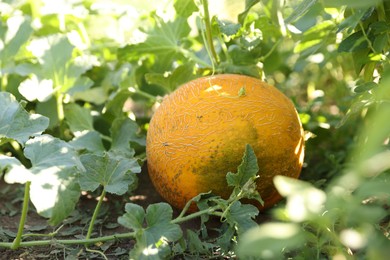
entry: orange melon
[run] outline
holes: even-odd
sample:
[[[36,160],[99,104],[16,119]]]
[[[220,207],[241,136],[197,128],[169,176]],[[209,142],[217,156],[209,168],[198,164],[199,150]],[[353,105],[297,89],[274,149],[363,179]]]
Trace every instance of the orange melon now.
[[[291,101],[281,92],[274,87],[258,79],[241,75],[223,74],[198,78],[183,85],[164,99],[152,117],[148,130],[146,147],[148,171],[153,184],[162,197],[173,206],[180,209],[192,198],[200,193],[209,191],[226,199],[232,191],[227,185],[225,176],[227,172],[235,172],[242,159],[246,144],[250,144],[254,150],[258,160],[260,176],[257,180],[257,188],[265,203],[264,208],[268,208],[278,202],[281,198],[273,184],[273,176],[282,175],[298,178],[302,167],[304,152],[304,139],[302,126],[295,108]]]

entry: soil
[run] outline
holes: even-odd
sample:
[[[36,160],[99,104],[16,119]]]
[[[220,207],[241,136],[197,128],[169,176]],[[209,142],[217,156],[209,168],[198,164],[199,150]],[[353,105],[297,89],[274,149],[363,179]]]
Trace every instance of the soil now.
[[[156,191],[152,185],[145,168],[139,175],[139,182],[137,190],[132,194],[128,196],[107,196],[107,200],[103,204],[101,208],[101,213],[95,225],[95,231],[91,237],[96,237],[128,232],[130,231],[116,223],[118,216],[122,215],[125,203],[132,202],[140,205],[145,208],[149,205],[154,203],[163,202],[164,200]],[[56,244],[54,239],[53,244],[49,246],[42,246],[26,247],[15,250],[0,248],[0,260],[55,259],[64,259],[68,260],[79,259],[103,259],[100,255],[85,251],[85,246],[65,246]],[[23,185],[17,184],[6,184],[1,178],[0,183],[0,241],[7,242],[11,242],[15,236],[18,228],[23,197]],[[95,194],[85,194],[81,198],[74,212],[69,218],[64,221],[65,225],[60,229],[55,237],[57,239],[71,239],[80,238],[87,233],[88,222],[92,215],[96,203]],[[96,249],[103,250],[108,259],[128,259],[128,252],[134,246],[134,241],[127,239],[100,244]],[[59,227],[53,227],[48,225],[46,219],[40,216],[34,211],[34,207],[30,204],[30,208],[25,225],[24,233],[47,234],[59,229]],[[190,229],[195,230],[199,229],[200,225],[199,219],[194,219],[181,224],[183,231]],[[212,219],[209,223],[211,228],[220,224],[219,219]],[[266,214],[260,214],[258,222],[266,221],[270,217]],[[178,215],[181,211],[174,209],[174,216]],[[23,241],[32,240],[32,238],[27,238]],[[51,239],[46,237],[36,239]]]

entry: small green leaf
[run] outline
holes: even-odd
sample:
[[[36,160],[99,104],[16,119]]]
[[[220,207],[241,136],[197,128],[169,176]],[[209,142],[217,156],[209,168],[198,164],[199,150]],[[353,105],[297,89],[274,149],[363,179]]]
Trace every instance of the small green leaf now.
[[[195,66],[193,62],[188,62],[187,64],[181,65],[174,69],[172,73],[168,75],[163,74],[159,73],[149,73],[145,74],[145,78],[148,83],[151,84],[155,84],[159,85],[163,87],[167,90],[168,93],[173,91],[181,85],[195,78],[194,71],[194,66]]]
[[[176,241],[182,237],[182,231],[179,225],[171,223],[173,211],[170,205],[166,203],[158,203],[147,206],[146,213],[144,216],[144,210],[140,206],[133,204],[126,204],[126,213],[122,216],[118,218],[118,222],[122,225],[132,230],[136,231],[136,239],[137,243],[133,252],[132,253],[132,257],[139,259],[159,259],[158,254],[167,253],[167,243]],[[147,225],[144,229],[142,227],[145,220]],[[148,254],[153,255],[153,258],[149,258]]]
[[[0,143],[3,138],[13,139],[23,144],[32,136],[38,135],[42,133],[48,126],[49,122],[48,118],[42,116],[38,114],[29,114],[16,100],[14,96],[9,93],[5,92],[0,92]]]
[[[220,32],[227,36],[234,36],[238,34],[241,28],[241,24],[237,24],[226,21],[222,21],[217,18],[218,17],[213,17],[212,22],[212,24],[218,28]]]
[[[143,228],[144,219],[145,217],[145,213],[144,209],[140,206],[136,204],[130,203],[126,203],[125,208],[126,213],[118,218],[118,223],[127,228],[135,231],[139,230]]]
[[[248,204],[242,204],[238,201],[236,201],[230,208],[230,209],[226,216],[226,221],[232,225],[233,226],[234,226],[238,233],[238,235],[241,235],[249,229],[257,226],[257,224],[254,220],[254,218],[258,215],[259,211],[255,206]]]
[[[238,15],[238,21],[242,24],[244,24],[245,19],[251,8],[255,5],[261,1],[259,0],[246,0],[245,3],[245,10],[241,13]]]
[[[105,150],[100,135],[101,134],[96,131],[82,131],[76,136],[75,136],[73,140],[69,142],[75,149],[80,150],[87,150],[94,153],[103,153]]]
[[[69,103],[71,104],[67,104],[64,108],[65,112],[65,119],[69,126],[71,131],[74,133],[86,130],[90,130],[90,131],[94,130],[93,125],[93,121],[91,113],[89,109],[82,107],[77,104],[73,103]]]
[[[285,20],[286,23],[292,23],[297,20],[305,14],[312,6],[318,2],[318,0],[303,0],[294,10]]]
[[[243,187],[250,179],[255,178],[259,170],[259,166],[258,166],[256,154],[254,152],[252,148],[249,144],[248,145],[247,143],[245,152],[241,163],[238,167],[238,169],[237,173],[233,173],[229,172],[226,177],[227,178],[227,182],[229,186],[239,187]]]
[[[90,154],[82,155],[80,158],[86,170],[85,172],[80,173],[79,180],[81,188],[84,190],[95,191],[101,184],[107,192],[115,194],[121,195],[128,191],[130,185],[136,181],[136,177],[133,173],[139,173],[141,170],[139,165],[136,159],[132,158],[127,159],[123,157],[119,158],[111,153],[104,153],[104,155]]]
[[[170,241],[176,241],[182,236],[182,232],[179,225],[170,223],[172,219],[173,212],[172,208],[169,204],[165,203],[159,203],[155,204],[149,205],[146,211],[146,217],[147,227],[145,230],[145,237],[148,244],[149,245],[153,243],[157,243],[161,239],[166,239]]]
[[[194,0],[175,0],[174,4],[174,8],[175,8],[177,14],[184,17],[188,17],[192,15],[194,12],[198,11],[198,8],[194,2]]]
[[[360,93],[368,91],[374,88],[378,87],[378,84],[374,82],[366,82],[362,84],[359,84],[359,85],[355,87],[353,91],[356,93]]]
[[[126,154],[131,157],[134,153],[133,149],[131,147],[132,142],[136,143],[142,146],[145,146],[145,138],[142,134],[141,136],[139,127],[136,122],[128,118],[118,118],[114,120],[114,121],[110,130],[111,132],[112,140],[111,151]]]
[[[198,256],[201,255],[206,255],[210,254],[211,247],[215,246],[211,243],[204,242],[199,238],[199,234],[196,233],[190,229],[186,230],[187,245],[189,252]]]
[[[363,34],[362,31],[357,31],[346,38],[341,42],[338,48],[338,51],[341,52],[351,52],[368,48],[368,45],[367,40]]]
[[[244,259],[252,258],[271,259],[283,259],[283,253],[304,246],[304,235],[299,226],[293,223],[268,223],[251,229],[242,236],[237,248],[237,254],[239,258]]]

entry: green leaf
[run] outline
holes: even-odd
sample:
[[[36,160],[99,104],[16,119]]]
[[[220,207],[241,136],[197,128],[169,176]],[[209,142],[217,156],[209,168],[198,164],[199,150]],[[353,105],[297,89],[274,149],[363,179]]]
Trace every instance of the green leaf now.
[[[69,142],[75,149],[80,150],[87,150],[94,153],[102,153],[106,150],[105,149],[103,145],[102,140],[99,133],[95,131],[82,131]]]
[[[21,49],[22,45],[26,43],[30,36],[33,31],[30,18],[23,16],[17,16],[10,17],[6,21],[7,25],[3,27],[0,22],[0,73],[8,66],[13,63],[13,59],[20,49]]]
[[[139,133],[140,129],[136,122],[128,118],[118,118],[114,120],[114,121],[110,130],[111,132],[112,140],[111,151],[118,152],[132,156],[134,152],[131,146],[131,142],[134,142],[142,146],[145,146],[145,137]]]
[[[126,203],[125,208],[126,213],[118,218],[118,223],[127,228],[136,231],[142,229],[143,227],[145,215],[145,210],[140,206],[136,204],[130,203]]]
[[[78,158],[76,151],[67,143],[59,139],[47,135],[43,135],[34,138],[27,141],[24,151],[25,156],[31,161],[32,167],[28,170],[19,162],[15,159],[10,159],[6,160],[2,156],[0,160],[0,166],[9,169],[5,176],[5,180],[9,183],[24,183],[31,180],[30,198],[38,213],[43,216],[49,219],[50,224],[55,225],[59,223],[69,215],[73,210],[80,196],[80,189],[77,182],[76,173],[84,168]]]
[[[353,90],[355,93],[360,93],[368,91],[374,88],[378,87],[378,84],[374,82],[365,82],[365,83],[357,85]]]
[[[9,184],[18,183],[24,184],[28,181],[32,180],[33,176],[33,174],[27,169],[25,167],[19,160],[14,157],[10,157],[3,155],[0,154],[0,173],[5,172],[6,172],[4,179],[6,183],[11,183]],[[8,172],[12,172],[9,175]],[[13,174],[13,173],[17,173],[18,174]]]
[[[147,227],[145,231],[145,237],[148,245],[158,242],[161,239],[166,239],[170,241],[176,241],[182,236],[182,232],[179,225],[170,223],[172,219],[173,212],[172,208],[169,204],[165,203],[159,203],[155,204],[149,205],[146,211],[146,217]]]
[[[48,101],[51,97],[54,91],[53,86],[53,81],[51,80],[45,80],[47,79],[42,80],[38,79],[36,75],[32,74],[33,75],[29,78],[20,83],[18,89],[20,93],[21,94],[29,101],[33,101],[38,100],[39,102],[43,102]]]
[[[55,167],[61,168],[76,167],[79,169],[84,169],[79,159],[77,152],[66,142],[48,135],[43,135],[34,138],[28,141],[25,148],[24,153],[26,157],[30,160],[33,166],[33,170],[39,169],[40,170],[44,170],[48,168]]]
[[[3,139],[13,139],[17,141],[21,144],[24,144],[31,136],[35,136],[40,134],[47,128],[49,124],[49,120],[45,117],[38,114],[30,114],[18,103],[13,95],[9,93],[5,92],[0,92],[0,144]]]
[[[198,8],[194,2],[194,0],[175,0],[174,4],[174,8],[175,8],[177,14],[184,17],[188,17],[192,15],[194,12],[198,11]]]
[[[259,211],[255,206],[248,204],[242,204],[238,201],[236,201],[230,208],[229,212],[227,213],[226,218],[227,222],[234,226],[238,233],[238,235],[242,235],[245,232],[251,228],[255,227],[258,225],[254,220],[254,218],[258,215]]]
[[[64,88],[67,84],[67,72],[68,64],[72,57],[73,47],[66,36],[62,34],[56,34],[45,37],[33,40],[28,47],[32,54],[37,58],[39,62],[42,66],[42,76],[52,79],[54,84],[54,88]]]
[[[134,204],[126,204],[125,208],[126,212],[125,214],[118,218],[118,223],[132,230],[136,231],[136,239],[137,243],[133,252],[132,257],[139,259],[150,259],[148,255],[149,254],[153,255],[151,259],[159,259],[158,255],[166,251],[168,242],[174,242],[182,237],[182,231],[179,225],[171,223],[173,211],[170,205],[166,203],[156,203],[148,206],[145,216],[142,207]],[[147,225],[144,229],[142,227],[145,220]]]
[[[172,73],[168,75],[159,73],[149,73],[145,74],[145,78],[148,83],[151,84],[156,84],[161,86],[168,90],[167,91],[167,92],[171,92],[173,91],[183,84],[195,78],[194,72],[194,68],[195,64],[192,62],[188,62],[187,64],[181,65],[174,69]]]
[[[293,223],[267,223],[251,229],[242,236],[237,248],[237,254],[239,258],[244,259],[252,258],[271,259],[283,259],[283,253],[302,247],[304,244],[304,234],[299,226]]]
[[[121,195],[127,192],[129,188],[129,185],[133,184],[136,180],[134,173],[139,173],[141,170],[136,159],[119,158],[110,153],[105,153],[104,155],[90,154],[82,155],[80,158],[86,170],[85,172],[81,172],[79,176],[80,187],[84,190],[95,191],[101,184],[107,192],[115,194]]]
[[[90,131],[94,130],[93,125],[93,121],[90,110],[86,108],[82,107],[77,104],[73,103],[71,103],[64,106],[65,118],[70,128],[70,129],[73,133],[86,130],[90,130]]]
[[[190,28],[185,18],[179,17],[173,21],[164,22],[160,17],[155,16],[156,25],[153,30],[147,33],[147,38],[144,42],[137,44],[132,45],[128,45],[123,48],[119,50],[118,56],[123,59],[136,60],[146,54],[164,55],[163,56],[171,57],[178,53],[182,53],[181,41],[185,37],[190,33]]]
[[[368,44],[366,39],[361,30],[352,34],[343,40],[340,44],[338,48],[338,51],[341,52],[351,52],[361,50],[368,48]]]
[[[213,17],[212,22],[213,26],[217,26],[218,30],[223,34],[227,36],[234,36],[238,34],[241,28],[241,24],[237,24],[227,21],[222,21],[217,18],[218,17]]]
[[[80,188],[78,184],[76,174],[77,170],[76,167],[61,168],[53,167],[51,168],[41,169],[36,175],[33,180],[30,187],[30,196],[31,200],[39,214],[44,217],[49,218],[49,224],[54,226],[60,223],[73,212],[80,196]]]
[[[198,256],[201,255],[206,255],[210,254],[211,247],[215,246],[211,243],[204,242],[199,238],[199,234],[196,233],[190,229],[188,229],[187,231],[186,229],[187,246],[190,253]]]
[[[312,6],[318,2],[318,0],[303,0],[294,10],[285,20],[286,23],[292,23],[301,17],[308,11],[309,11]]]
[[[252,147],[248,144],[247,143],[244,155],[241,163],[238,167],[238,169],[237,173],[233,173],[229,172],[226,177],[229,186],[240,187],[240,188],[244,186],[249,180],[255,178],[259,170],[259,166],[258,166],[256,154],[254,152]]]
[[[303,37],[301,37],[301,41],[295,46],[294,51],[294,52],[299,53],[301,53],[305,51],[313,49],[317,49],[321,46],[327,42],[323,40],[328,36],[328,35],[335,27],[335,26],[334,22],[328,20],[323,22],[316,25],[308,30],[304,32]]]
[[[324,6],[329,7],[336,7],[347,6],[353,8],[360,8],[376,6],[378,4],[382,2],[382,0],[369,0],[371,1],[363,0],[323,0],[323,2]]]
[[[245,3],[245,10],[241,13],[238,15],[238,21],[242,24],[244,24],[245,19],[251,8],[255,5],[261,1],[259,0],[246,0]]]
[[[274,184],[279,193],[283,196],[287,197],[286,214],[290,220],[297,222],[305,221],[317,218],[324,210],[324,205],[327,198],[325,192],[319,189],[315,188],[312,184],[296,179],[289,177],[279,175],[274,177]]]

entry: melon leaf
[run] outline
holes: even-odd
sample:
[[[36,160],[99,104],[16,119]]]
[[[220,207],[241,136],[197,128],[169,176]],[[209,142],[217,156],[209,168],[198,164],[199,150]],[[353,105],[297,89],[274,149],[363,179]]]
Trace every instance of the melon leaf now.
[[[247,143],[244,155],[241,163],[238,167],[238,169],[237,173],[233,173],[229,172],[226,177],[228,185],[231,186],[242,188],[250,179],[256,178],[256,174],[258,173],[259,169],[258,163],[257,162],[257,158],[254,152],[252,147],[248,144]]]
[[[0,92],[0,143],[5,142],[10,139],[15,140],[21,144],[24,144],[32,136],[39,135],[48,127],[49,121],[46,117],[36,114],[31,115],[18,103],[13,95],[9,93],[5,92]]]
[[[182,237],[182,231],[179,225],[172,223],[172,219],[173,211],[170,205],[166,203],[160,203],[149,205],[145,212],[142,207],[128,202],[125,207],[126,213],[118,218],[118,223],[125,227],[135,231],[136,235],[135,235],[137,243],[134,249],[131,253],[131,257],[138,259],[159,259],[162,257],[167,256],[170,250],[167,242],[174,242]],[[146,222],[147,226],[143,227],[144,222]]]
[[[258,215],[259,211],[255,206],[248,204],[241,204],[241,202],[237,201],[231,206],[231,207],[229,211],[226,216],[226,218],[227,222],[233,226],[234,226],[239,236],[251,228],[256,227],[257,223],[253,219]]]
[[[124,157],[115,156],[112,152],[107,152],[102,155],[92,154],[85,154],[80,157],[81,161],[87,171],[80,173],[79,178],[80,185],[83,190],[95,191],[101,184],[107,192],[119,195],[121,195],[127,192],[130,186],[136,182],[136,177],[133,173],[139,173],[141,169],[136,159],[134,158],[128,159]]]
[[[4,156],[0,156],[0,169],[6,169],[7,171],[4,178],[7,183],[20,183],[31,182],[30,196],[31,200],[37,211],[42,216],[48,218],[51,225],[56,225],[68,216],[73,210],[80,196],[80,190],[75,174],[83,169],[76,152],[70,145],[63,141],[48,135],[42,135],[29,140],[26,144],[24,151],[25,156],[30,160],[32,167],[28,169],[23,165],[17,159]]]

